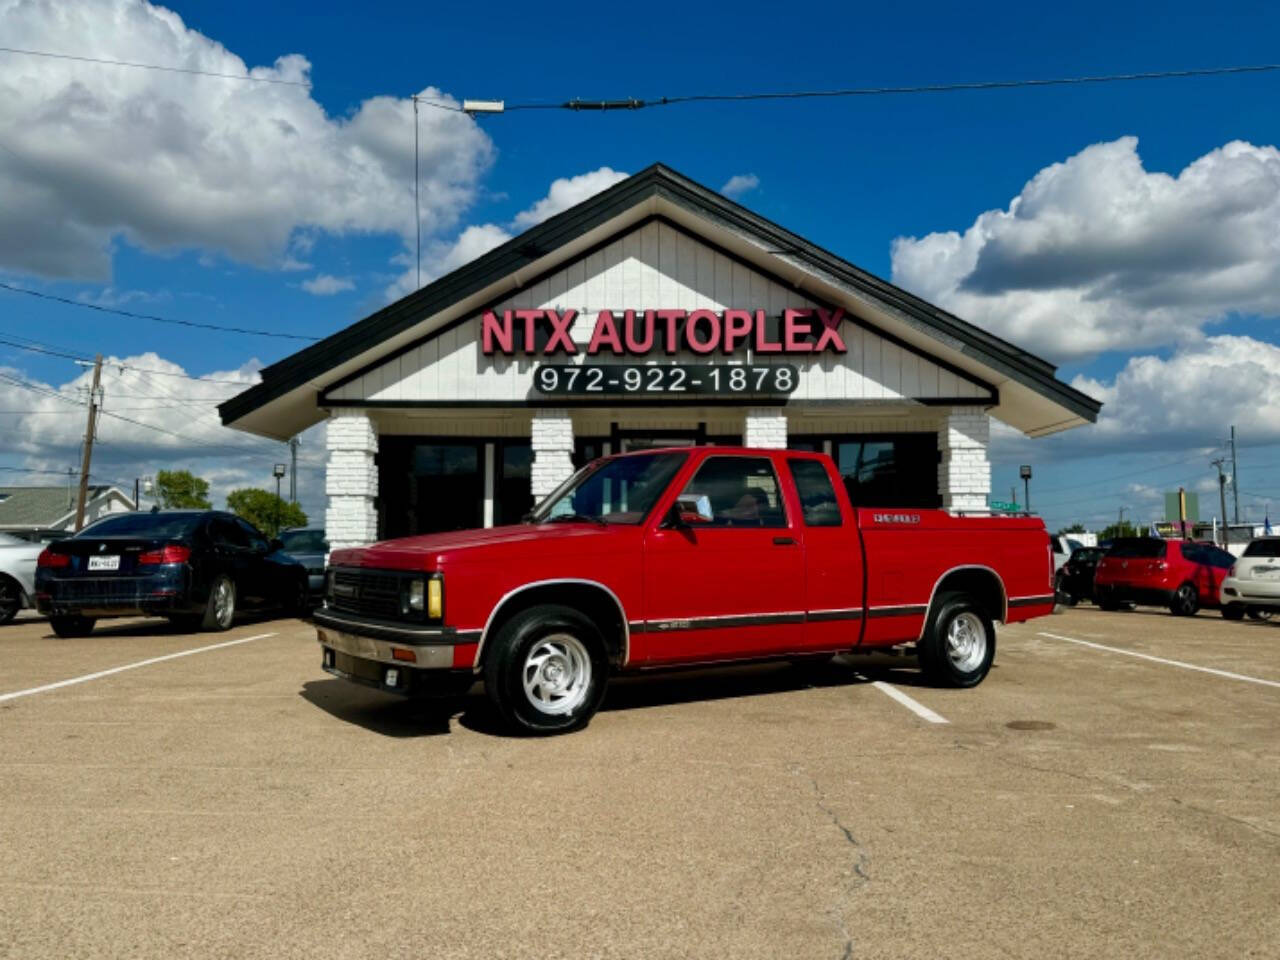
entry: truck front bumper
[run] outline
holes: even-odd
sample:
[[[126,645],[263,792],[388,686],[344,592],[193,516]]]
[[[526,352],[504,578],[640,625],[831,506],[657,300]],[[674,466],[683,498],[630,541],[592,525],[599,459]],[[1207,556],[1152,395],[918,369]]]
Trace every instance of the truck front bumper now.
[[[428,628],[364,622],[322,609],[314,613],[317,629],[317,639],[322,648],[322,668],[332,675],[392,693],[408,696],[457,694],[465,691],[476,680],[473,668],[478,642],[477,631],[459,631],[443,627]]]

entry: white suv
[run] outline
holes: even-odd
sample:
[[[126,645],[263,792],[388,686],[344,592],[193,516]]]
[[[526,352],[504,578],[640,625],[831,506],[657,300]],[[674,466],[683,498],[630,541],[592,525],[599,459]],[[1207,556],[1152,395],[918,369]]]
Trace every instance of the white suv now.
[[[1239,620],[1247,613],[1258,619],[1268,617],[1273,610],[1280,609],[1280,537],[1261,537],[1250,542],[1221,583],[1220,600],[1222,614],[1226,619]]]

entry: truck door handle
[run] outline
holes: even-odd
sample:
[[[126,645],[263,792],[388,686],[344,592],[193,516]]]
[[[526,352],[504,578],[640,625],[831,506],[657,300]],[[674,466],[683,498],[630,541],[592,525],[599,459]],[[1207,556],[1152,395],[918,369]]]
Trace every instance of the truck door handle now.
[[[796,545],[796,541],[793,537],[779,536],[775,536],[773,539],[773,544],[781,546],[792,545]]]

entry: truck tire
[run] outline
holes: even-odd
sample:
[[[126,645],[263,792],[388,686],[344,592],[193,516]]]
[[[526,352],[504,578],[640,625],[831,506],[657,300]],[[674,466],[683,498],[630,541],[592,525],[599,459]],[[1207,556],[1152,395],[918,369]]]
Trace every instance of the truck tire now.
[[[200,621],[200,629],[207,631],[224,631],[232,627],[236,608],[236,591],[234,582],[227,575],[220,575],[215,578],[210,587],[205,611]]]
[[[594,624],[575,609],[558,605],[539,605],[517,613],[498,629],[484,662],[484,681],[487,696],[506,725],[518,733],[542,735],[567,732],[585,727],[600,705],[607,685],[608,664],[603,639]]]
[[[59,637],[65,639],[86,637],[90,635],[96,622],[95,618],[75,615],[67,616],[51,616],[49,622],[55,634]]]
[[[1245,613],[1245,606],[1240,603],[1231,603],[1221,607],[1221,614],[1224,619],[1232,621],[1238,621],[1243,620]]]
[[[988,673],[995,656],[996,638],[994,626],[987,612],[968,595],[961,593],[949,593],[937,597],[917,650],[922,671],[930,681],[943,686],[966,688],[978,685]]]
[[[1187,582],[1179,586],[1170,600],[1169,609],[1174,616],[1194,616],[1199,608],[1199,598],[1197,590],[1194,584]]]

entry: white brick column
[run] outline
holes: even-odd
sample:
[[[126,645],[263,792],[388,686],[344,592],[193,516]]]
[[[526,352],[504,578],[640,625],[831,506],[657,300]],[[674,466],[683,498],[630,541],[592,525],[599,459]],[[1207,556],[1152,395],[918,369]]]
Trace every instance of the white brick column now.
[[[531,469],[531,486],[535,501],[540,501],[573,473],[572,455],[574,448],[573,424],[568,411],[563,409],[547,409],[534,411],[531,427],[531,446],[533,454]]]
[[[757,448],[776,449],[785,449],[787,445],[787,420],[785,414],[780,408],[752,408],[747,410],[746,414],[744,434],[744,446]]]
[[[940,424],[938,434],[941,457],[938,474],[939,491],[945,509],[986,509],[991,488],[989,454],[990,418],[984,411],[965,408],[953,408]]]
[[[377,539],[377,516],[375,502],[378,492],[378,469],[374,459],[378,449],[378,436],[376,426],[365,413],[342,413],[331,416],[326,426],[326,445],[329,456],[326,467],[325,490],[329,500],[325,520],[326,536],[332,550],[368,544]]]

